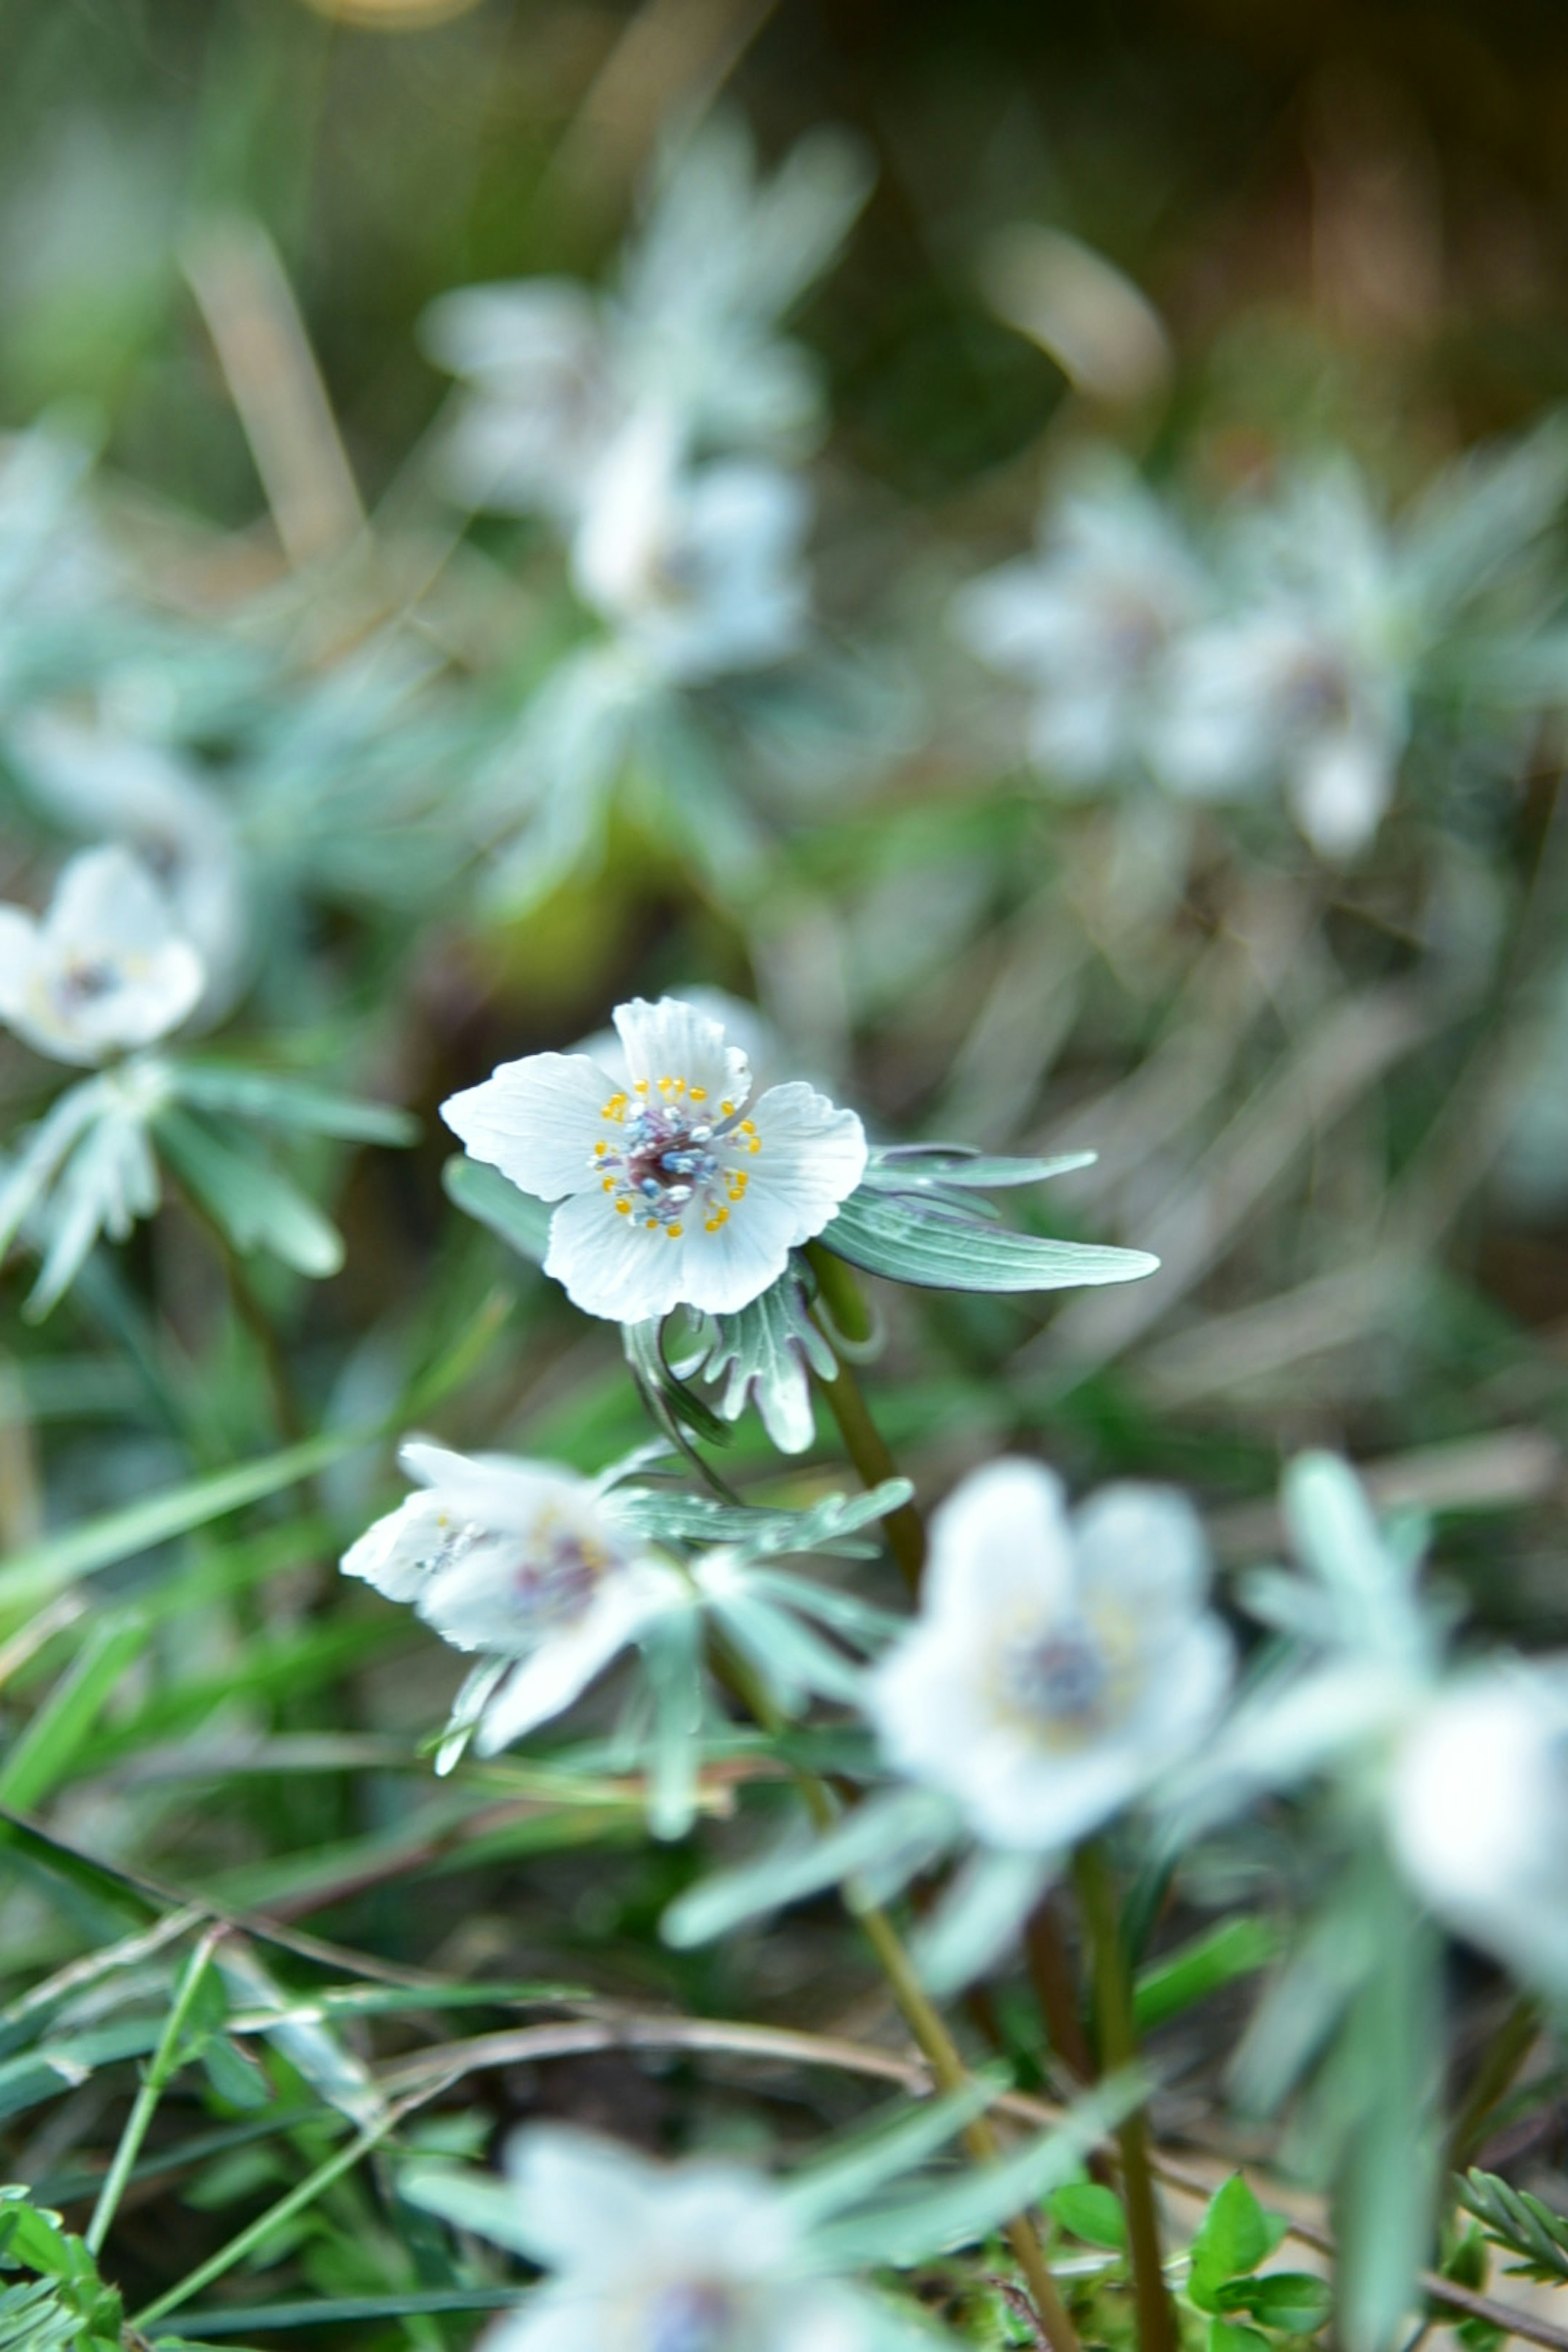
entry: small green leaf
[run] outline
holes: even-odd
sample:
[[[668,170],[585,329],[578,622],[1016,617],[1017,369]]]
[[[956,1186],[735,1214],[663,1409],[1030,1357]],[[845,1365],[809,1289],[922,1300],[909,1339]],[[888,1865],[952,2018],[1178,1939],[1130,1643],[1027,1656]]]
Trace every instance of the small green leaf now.
[[[1268,2338],[1254,2328],[1218,2318],[1211,2321],[1208,2339],[1209,2352],[1271,2352]]]
[[[1089,2180],[1065,2184],[1050,2195],[1047,2208],[1064,2231],[1086,2243],[1121,2252],[1128,2245],[1126,2219],[1121,2201],[1110,2189]]]
[[[1227,1984],[1268,1964],[1281,1948],[1279,1931],[1269,1921],[1244,1916],[1227,1920],[1140,1973],[1135,1992],[1135,2017],[1140,2032],[1145,2033]]]
[[[1198,2308],[1214,2313],[1220,2308],[1219,2291],[1226,2284],[1255,2270],[1279,2242],[1279,2233],[1247,2183],[1238,2173],[1225,2182],[1213,2197],[1191,2249],[1191,2271],[1187,2291]]]
[[[1216,2300],[1221,2312],[1243,2311],[1261,2326],[1289,2335],[1305,2335],[1316,2332],[1328,2319],[1331,2297],[1326,2282],[1311,2273],[1280,2272],[1233,2281],[1218,2290]]]
[[[496,1168],[456,1154],[445,1162],[442,1178],[444,1190],[451,1202],[531,1263],[542,1267],[548,1247],[552,1212],[550,1205],[519,1190]]]

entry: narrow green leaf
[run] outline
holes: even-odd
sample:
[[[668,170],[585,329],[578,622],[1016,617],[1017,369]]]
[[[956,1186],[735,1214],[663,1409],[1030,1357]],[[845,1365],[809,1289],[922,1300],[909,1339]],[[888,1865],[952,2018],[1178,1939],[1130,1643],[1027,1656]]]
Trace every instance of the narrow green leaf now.
[[[31,1810],[60,1783],[125,1669],[144,1646],[150,1629],[138,1614],[104,1622],[91,1632],[73,1664],[14,1742],[0,1767],[0,1805],[21,1811]]]
[[[115,1564],[310,1477],[330,1464],[376,1441],[377,1432],[349,1432],[316,1438],[266,1457],[174,1487],[79,1527],[66,1529],[16,1553],[0,1570],[0,1612],[26,1611],[79,1578]]]
[[[1135,1992],[1135,2018],[1141,2032],[1147,2032],[1228,1983],[1267,1966],[1280,1949],[1280,1935],[1271,1923],[1253,1917],[1238,1917],[1223,1923],[1140,1973]]]

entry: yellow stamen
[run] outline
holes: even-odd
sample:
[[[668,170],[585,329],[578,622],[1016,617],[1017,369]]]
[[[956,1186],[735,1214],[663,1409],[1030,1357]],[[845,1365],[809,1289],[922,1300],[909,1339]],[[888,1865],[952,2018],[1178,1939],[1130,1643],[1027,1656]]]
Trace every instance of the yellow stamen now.
[[[624,1120],[626,1098],[624,1092],[616,1092],[603,1107],[601,1116],[607,1119],[618,1121]]]
[[[755,1154],[759,1152],[762,1147],[760,1139],[752,1137],[749,1147],[751,1153]]]
[[[678,1239],[681,1237],[683,1229],[679,1223],[668,1224],[665,1229],[669,1238]]]
[[[698,1102],[705,1101],[708,1097],[708,1090],[704,1087],[692,1086],[689,1090],[689,1098],[693,1101]]]
[[[754,1123],[749,1119],[740,1121],[739,1132],[749,1137],[754,1135],[755,1131]]]
[[[645,1095],[648,1092],[649,1083],[647,1079],[640,1081],[635,1082],[634,1091],[640,1095]]]
[[[721,1106],[721,1115],[727,1118],[731,1117],[734,1113],[736,1107],[732,1101],[723,1100]]]
[[[616,1180],[612,1176],[605,1176],[602,1181],[602,1189],[606,1192],[613,1192],[616,1187]]]
[[[616,1203],[617,1213],[628,1216],[631,1213],[631,1204],[628,1201],[621,1200]]]

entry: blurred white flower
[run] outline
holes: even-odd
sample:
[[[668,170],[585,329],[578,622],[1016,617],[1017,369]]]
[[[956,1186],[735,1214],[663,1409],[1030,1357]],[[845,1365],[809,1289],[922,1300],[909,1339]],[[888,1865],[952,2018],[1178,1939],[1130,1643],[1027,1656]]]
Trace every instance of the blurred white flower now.
[[[670,1561],[640,1539],[594,1484],[557,1465],[495,1456],[468,1457],[425,1441],[410,1441],[401,1449],[401,1466],[422,1488],[362,1536],[342,1559],[342,1572],[362,1579],[393,1601],[405,1602],[451,1646],[483,1656],[458,1698],[438,1769],[449,1769],[471,1734],[481,1754],[494,1754],[571,1705],[608,1664],[663,1614],[686,1604],[686,1587]]]
[[[20,908],[0,905],[0,1019],[34,1049],[67,1063],[91,1064],[166,1035],[190,1014],[202,992],[205,968],[195,949],[178,929],[166,898],[139,861],[123,847],[109,846],[81,853],[62,869],[49,909],[41,919]]]
[[[1202,573],[1166,509],[1128,470],[1108,461],[1042,512],[1037,553],[981,577],[959,593],[952,608],[953,626],[973,653],[992,669],[1022,681],[1032,696],[1027,729],[1028,758],[1046,778],[1067,791],[1087,791],[1124,779],[1149,759],[1157,710],[1153,688],[1162,657],[1176,633],[1196,617],[1205,601]]]
[[[1418,1588],[1419,1550],[1406,1531],[1380,1529],[1353,1472],[1335,1456],[1310,1454],[1290,1464],[1284,1485],[1285,1517],[1310,1579],[1268,1573],[1253,1578],[1247,1596],[1254,1612],[1295,1639],[1293,1650],[1247,1689],[1194,1777],[1200,1811],[1222,1811],[1263,1790],[1286,1790],[1310,1777],[1329,1776],[1351,1815],[1370,1822],[1415,1893],[1443,1922],[1549,1990],[1568,1990],[1568,1659],[1525,1662],[1510,1655],[1451,1671],[1444,1664],[1447,1621]]]
[[[679,449],[783,449],[794,455],[809,446],[820,425],[823,401],[811,358],[778,332],[782,318],[834,259],[869,186],[869,168],[855,142],[826,131],[805,139],[770,178],[759,178],[749,135],[737,119],[717,116],[666,159],[645,221],[624,257],[618,286],[604,295],[568,280],[546,278],[459,289],[442,298],[426,313],[422,332],[431,355],[469,387],[443,451],[447,481],[467,503],[508,511],[542,512],[569,525],[607,452],[635,414],[651,405],[672,417]]]
[[[205,980],[198,1011],[207,1020],[218,1018],[233,1002],[246,961],[248,922],[242,856],[237,826],[220,800],[173,748],[105,721],[90,725],[49,709],[23,712],[7,730],[7,748],[15,765],[40,807],[68,825],[118,840],[134,852],[162,889],[178,926],[202,958]]]
[[[1276,512],[1250,517],[1236,536],[1233,614],[1192,630],[1173,646],[1157,681],[1160,709],[1151,742],[1151,761],[1168,789],[1197,798],[1236,799],[1282,786],[1296,821],[1315,849],[1328,857],[1352,858],[1367,845],[1392,801],[1410,727],[1409,694],[1424,634],[1419,604],[1395,544],[1379,521],[1357,477],[1337,467],[1299,484]]]
[[[772,1087],[752,1104],[750,1066],[719,1024],[677,999],[637,1000],[616,1010],[630,1084],[581,1055],[540,1054],[500,1066],[489,1079],[447,1100],[441,1113],[473,1158],[493,1164],[523,1192],[556,1202],[545,1266],[584,1311],[631,1325],[660,1318],[682,1304],[715,1314],[735,1313],[783,1274],[792,1248],[819,1234],[863,1176],[868,1152],[860,1120],[798,1081]]]
[[[1397,1861],[1431,1910],[1457,1933],[1496,1956],[1525,1979],[1558,1995],[1568,1994],[1568,1658],[1538,1662],[1506,1660],[1460,1675],[1422,1711],[1396,1750],[1386,1791],[1388,1833]]]
[[[517,2204],[519,2241],[552,2276],[516,2315],[500,2321],[485,2340],[488,2352],[868,2352],[889,2339],[884,2314],[837,2281],[814,2276],[807,2244],[784,2192],[753,2170],[709,2158],[664,2167],[618,2144],[566,2126],[543,2125],[519,2136],[508,2158]]]
[[[1225,1629],[1205,1604],[1210,1568],[1201,1528],[1189,1502],[1172,1489],[1128,1485],[1107,1486],[1068,1517],[1062,1483],[1041,1465],[1005,1458],[972,1475],[935,1514],[921,1618],[873,1675],[868,1707],[888,1759],[900,1773],[953,1798],[982,1841],[1017,1852],[1060,1853],[1091,1834],[1199,1746],[1216,1721],[1231,1685],[1232,1648]]]
[[[773,467],[730,461],[689,467],[681,459],[679,431],[669,411],[645,410],[631,419],[594,475],[572,548],[574,584],[658,677],[682,684],[769,667],[799,649],[810,623],[810,588],[800,555],[811,512],[809,495],[802,482]]]

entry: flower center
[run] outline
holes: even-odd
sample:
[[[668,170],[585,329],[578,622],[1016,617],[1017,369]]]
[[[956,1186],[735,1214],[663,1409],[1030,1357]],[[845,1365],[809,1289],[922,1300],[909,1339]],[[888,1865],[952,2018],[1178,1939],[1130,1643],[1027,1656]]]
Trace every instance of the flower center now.
[[[1103,1723],[1112,1679],[1110,1663],[1090,1629],[1079,1620],[1012,1637],[1003,1647],[999,1662],[999,1680],[1005,1704],[1042,1726],[1078,1739],[1085,1737]]]
[[[734,2299],[725,2288],[708,2281],[682,2281],[662,2290],[646,2311],[641,2352],[722,2352],[734,2342],[738,2314]]]
[[[79,959],[68,962],[59,973],[55,985],[57,999],[64,1008],[73,1010],[85,1007],[117,991],[123,983],[124,974],[119,966],[107,960]]]
[[[583,1531],[570,1528],[547,1512],[525,1535],[494,1529],[474,1521],[446,1526],[430,1568],[442,1570],[486,1556],[500,1568],[512,1612],[526,1624],[538,1625],[577,1617],[584,1611],[606,1570],[614,1564],[611,1553]]]
[[[705,1232],[717,1233],[745,1196],[750,1177],[735,1160],[759,1153],[763,1146],[752,1120],[740,1118],[736,1104],[724,1100],[715,1118],[709,1110],[707,1090],[678,1076],[639,1081],[627,1092],[616,1092],[604,1107],[602,1115],[610,1132],[597,1141],[592,1164],[616,1212],[673,1239],[682,1238],[688,1215],[700,1215]]]

